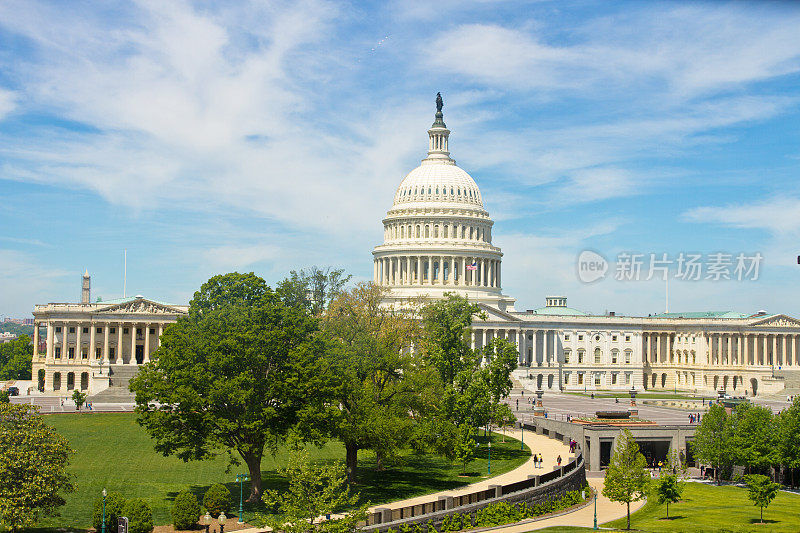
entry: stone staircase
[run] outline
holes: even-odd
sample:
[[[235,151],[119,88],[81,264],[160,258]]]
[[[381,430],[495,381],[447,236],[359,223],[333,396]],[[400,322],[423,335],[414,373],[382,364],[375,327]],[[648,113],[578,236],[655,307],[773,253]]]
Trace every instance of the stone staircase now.
[[[133,365],[111,365],[109,374],[111,382],[109,388],[97,394],[91,396],[90,400],[94,403],[132,403],[134,400],[134,394],[130,392],[128,388],[130,380],[138,373],[138,367]]]

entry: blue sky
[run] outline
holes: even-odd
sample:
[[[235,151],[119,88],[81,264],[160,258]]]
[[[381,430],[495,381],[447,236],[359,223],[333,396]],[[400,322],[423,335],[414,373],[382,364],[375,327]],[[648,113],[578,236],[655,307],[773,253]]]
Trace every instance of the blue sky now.
[[[443,92],[452,155],[477,181],[495,225],[493,236],[504,252],[503,291],[517,298],[517,309],[539,307],[547,294],[566,294],[572,306],[599,313],[644,314],[665,310],[663,281],[578,281],[575,260],[583,249],[595,250],[613,262],[618,253],[761,253],[764,258],[757,281],[680,281],[670,283],[670,310],[763,310],[799,315],[800,172],[800,6],[787,2],[450,2],[408,1],[347,4],[314,0],[285,2],[39,2],[27,0],[0,2],[0,315],[28,316],[35,303],[78,300],[82,270],[92,273],[94,295],[108,299],[122,295],[122,249],[128,249],[128,292],[183,304],[210,275],[234,270],[254,271],[274,284],[292,268],[334,264],[365,280],[372,275],[371,249],[382,241],[382,219],[403,176],[424,158],[436,91]]]

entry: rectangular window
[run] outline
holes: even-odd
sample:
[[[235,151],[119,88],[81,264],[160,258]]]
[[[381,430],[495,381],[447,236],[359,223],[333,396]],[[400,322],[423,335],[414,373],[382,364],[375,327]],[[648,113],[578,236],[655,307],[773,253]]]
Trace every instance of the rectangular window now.
[[[631,353],[630,351],[626,351],[625,354],[625,362],[626,364],[630,364],[631,362]]]
[[[583,363],[584,356],[584,352],[579,350],[578,355],[578,363],[581,364]]]
[[[81,349],[81,359],[88,359],[88,350]]]
[[[88,327],[84,327],[82,331],[82,333],[87,334],[89,333],[89,329]]]
[[[569,334],[565,334],[564,339],[565,341],[569,341],[570,340],[570,336]]]
[[[565,373],[564,376],[564,383],[565,385],[569,384],[569,380],[570,376],[569,373]]]
[[[631,380],[631,374],[627,373],[625,375],[625,382],[626,384],[630,384]]]
[[[141,335],[143,332],[142,328],[137,328],[136,330],[136,334],[139,335]]]
[[[54,356],[56,359],[60,359],[61,357],[61,348],[59,347],[55,347],[54,350]]]
[[[55,328],[55,332],[57,333],[61,333],[62,329],[60,326],[56,326]]]
[[[580,385],[583,384],[584,376],[583,374],[579,373],[578,376],[578,383],[576,384]]]
[[[123,334],[126,335],[129,333],[128,328],[123,328]]]
[[[630,336],[628,335],[625,336],[625,341],[628,342],[630,341]]]
[[[68,350],[68,358],[70,359],[74,359],[75,354],[74,352],[75,348],[73,347],[69,347]]]
[[[75,333],[75,327],[69,327],[69,333]]]
[[[613,335],[612,337],[612,341],[617,341],[617,335]]]
[[[102,348],[97,347],[95,351],[95,355],[96,359],[100,359],[102,356]]]
[[[583,335],[578,335],[578,341],[582,341],[583,339]]]
[[[601,362],[601,353],[598,351],[596,351],[594,355],[594,363],[596,364],[600,364]]]
[[[109,355],[110,359],[114,359],[115,357],[115,349],[114,347],[110,347],[109,350]]]
[[[569,350],[565,350],[564,353],[564,357],[565,363],[569,363],[570,356],[570,352]]]
[[[153,335],[157,332],[156,331],[155,328],[150,328],[150,334]]]
[[[617,362],[617,353],[616,351],[612,351],[612,364],[616,364]]]
[[[594,382],[595,386],[601,386],[601,375],[596,373]]]
[[[612,385],[618,384],[617,383],[617,374],[613,373],[615,374],[612,374]]]
[[[96,329],[96,333],[99,334],[103,333],[102,332],[102,328],[98,327]]]
[[[110,333],[113,334],[117,333],[116,332],[116,328],[115,327],[111,327],[110,329]]]

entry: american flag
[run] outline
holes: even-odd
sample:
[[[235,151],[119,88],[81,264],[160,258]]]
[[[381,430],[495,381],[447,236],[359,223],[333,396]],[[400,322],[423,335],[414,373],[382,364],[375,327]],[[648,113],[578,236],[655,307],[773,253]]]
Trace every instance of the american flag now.
[[[466,269],[469,270],[477,270],[477,265],[476,261],[473,261],[472,263],[466,266]]]

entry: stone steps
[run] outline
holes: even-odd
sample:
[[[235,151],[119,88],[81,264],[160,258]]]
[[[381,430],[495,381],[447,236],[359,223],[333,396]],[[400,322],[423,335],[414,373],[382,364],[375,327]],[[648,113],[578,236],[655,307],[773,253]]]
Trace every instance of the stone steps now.
[[[138,367],[130,365],[111,365],[109,369],[109,374],[111,383],[109,388],[96,394],[91,397],[91,402],[102,403],[129,403],[134,401],[134,394],[129,391],[129,382],[138,372]]]

